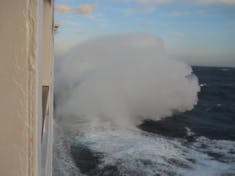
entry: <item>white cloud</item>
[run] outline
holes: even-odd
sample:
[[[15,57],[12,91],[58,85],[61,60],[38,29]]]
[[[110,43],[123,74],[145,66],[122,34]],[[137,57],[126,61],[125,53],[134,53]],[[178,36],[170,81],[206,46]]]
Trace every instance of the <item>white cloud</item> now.
[[[219,4],[217,3],[228,5],[235,5],[235,0],[106,0],[109,2],[134,2],[145,5],[147,4],[147,5],[151,4],[152,5],[162,4],[173,3],[186,3],[202,5],[206,5]]]
[[[69,6],[61,4],[62,5],[57,5],[55,8],[56,11],[61,12],[67,12],[72,10],[73,9]]]
[[[162,4],[172,2],[172,0],[134,0],[137,1],[138,3],[145,4]]]
[[[72,7],[62,4],[58,5],[55,8],[56,11],[64,13],[67,12],[74,12],[81,15],[88,15],[92,14],[93,11],[95,6],[94,4],[86,4],[80,5],[80,6],[76,8]]]
[[[197,3],[203,5],[207,5],[219,3],[229,5],[235,5],[235,0],[197,0]]]
[[[84,4],[80,6],[76,9],[76,13],[83,15],[87,15],[92,14],[93,10],[95,6],[94,4]]]

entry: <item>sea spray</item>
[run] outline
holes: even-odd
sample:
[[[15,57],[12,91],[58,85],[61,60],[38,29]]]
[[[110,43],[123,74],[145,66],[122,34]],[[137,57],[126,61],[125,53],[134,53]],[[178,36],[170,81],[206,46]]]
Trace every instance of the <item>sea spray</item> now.
[[[177,136],[181,139],[167,137],[142,131],[135,127],[141,120],[146,119],[158,120],[174,113],[190,110],[197,102],[197,94],[200,90],[197,79],[192,73],[191,67],[181,62],[168,58],[161,40],[153,36],[135,34],[137,35],[128,35],[110,36],[85,42],[76,46],[67,53],[56,60],[56,74],[55,97],[56,110],[55,119],[55,133],[53,169],[53,175],[79,176],[84,174],[91,175],[146,175],[150,176],[159,175],[199,175],[230,175],[234,173],[234,141],[209,140],[205,137],[196,138],[195,141],[184,141],[183,136]],[[200,126],[202,121],[208,117],[199,112],[207,110],[205,104],[200,104],[195,114],[191,115],[190,120],[199,118]],[[198,121],[198,119],[179,126],[174,119],[168,127],[173,131],[185,125],[189,125]],[[208,93],[205,97],[207,103],[209,97],[217,95]],[[191,130],[190,126],[185,128]]]
[[[223,101],[215,90],[221,90],[221,84],[227,85],[227,80],[231,81],[233,71],[230,76],[219,77],[215,75],[211,77],[211,68],[207,73],[195,71],[202,82],[208,84],[201,91],[199,104],[192,111],[180,114],[154,122],[150,120],[151,126],[160,130],[174,133],[173,137],[167,134],[161,133],[156,134],[147,132],[135,127],[136,123],[144,119],[149,119],[158,120],[176,112],[191,110],[196,103],[199,89],[197,78],[192,73],[191,67],[183,63],[169,59],[164,50],[162,40],[151,36],[138,34],[134,35],[109,36],[90,41],[84,42],[56,60],[56,90],[55,101],[56,105],[54,143],[53,175],[79,176],[84,174],[89,175],[146,175],[150,176],[161,175],[233,175],[235,166],[234,142],[223,140],[211,140],[207,138],[209,134],[213,136],[226,137],[225,133],[214,133],[218,123],[217,119],[221,119],[218,124],[223,127],[227,118],[230,125],[232,119],[229,119],[230,111],[221,111],[222,117],[219,111],[208,110],[208,107],[212,107],[219,102],[223,105],[227,100]],[[176,132],[179,128],[183,128],[190,133],[180,135]],[[218,83],[218,78],[220,78],[218,89],[208,85]],[[204,136],[196,136],[192,141],[190,136],[195,134]],[[160,128],[164,121],[166,122],[164,128]],[[228,134],[233,128],[228,128]],[[217,130],[224,131],[225,127]],[[203,70],[208,68],[199,68]]]
[[[197,94],[200,89],[197,78],[192,73],[191,67],[184,63],[169,58],[166,54],[162,40],[154,36],[141,34],[122,34],[124,35],[107,36],[87,41],[77,45],[60,59],[56,74],[56,82],[55,91],[59,100],[57,102],[57,114],[64,117],[75,116],[93,121],[109,121],[114,125],[122,127],[134,126],[144,119],[150,119],[157,120],[166,116],[170,116],[175,112],[181,112],[191,110],[197,102]]]

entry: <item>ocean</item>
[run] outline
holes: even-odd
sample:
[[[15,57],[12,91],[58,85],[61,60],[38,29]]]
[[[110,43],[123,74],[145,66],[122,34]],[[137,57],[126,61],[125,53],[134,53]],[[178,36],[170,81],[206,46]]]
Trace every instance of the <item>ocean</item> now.
[[[147,119],[134,128],[115,128],[108,120],[100,122],[81,119],[75,116],[70,116],[65,118],[58,116],[55,117],[55,132],[54,147],[53,176],[78,176],[82,175],[95,176],[200,176],[235,176],[235,68],[205,67],[193,67],[194,74],[198,77],[201,90],[198,95],[198,100],[197,104],[191,111],[181,112],[176,112],[171,116],[156,121]]]

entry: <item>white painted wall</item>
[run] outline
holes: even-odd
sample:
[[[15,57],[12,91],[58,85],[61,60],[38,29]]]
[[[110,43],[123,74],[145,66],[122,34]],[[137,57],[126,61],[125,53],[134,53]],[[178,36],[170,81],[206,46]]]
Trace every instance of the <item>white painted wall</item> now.
[[[51,175],[51,158],[47,158],[47,171],[43,172],[41,168],[41,159],[43,155],[47,155],[50,151],[52,154],[52,148],[48,148],[44,151],[48,153],[41,153],[41,124],[42,120],[41,95],[41,88],[44,77],[44,66],[45,62],[42,61],[44,49],[43,44],[45,42],[40,40],[40,35],[44,35],[42,31],[43,18],[42,16],[46,11],[43,7],[42,1],[38,0],[22,0],[18,1],[5,0],[1,0],[0,13],[0,114],[1,118],[0,127],[0,176],[39,176],[43,174]],[[48,114],[51,119],[47,119],[50,123],[47,124],[48,128],[47,130],[50,137],[47,143],[46,147],[52,147],[52,117],[53,108],[51,107]],[[48,80],[48,84],[52,85],[53,61],[49,60],[51,64],[47,68],[47,73],[49,70],[51,76]],[[46,56],[53,59],[53,52],[52,47],[44,52],[51,52]],[[51,42],[50,46],[52,46],[52,37],[46,38]],[[53,89],[51,89],[51,96],[53,93]],[[52,15],[50,19],[52,23]],[[53,105],[49,102],[49,106]],[[52,36],[52,33],[48,34]]]

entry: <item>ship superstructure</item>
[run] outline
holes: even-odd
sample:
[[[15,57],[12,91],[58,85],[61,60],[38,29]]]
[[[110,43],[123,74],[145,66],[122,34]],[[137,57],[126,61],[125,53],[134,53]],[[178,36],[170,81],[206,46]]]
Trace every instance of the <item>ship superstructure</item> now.
[[[53,48],[53,14],[54,4],[53,0],[22,0],[18,1],[2,0],[0,8],[0,82],[0,112],[1,116],[0,131],[0,176],[48,176],[52,175],[52,158],[53,128],[53,67],[54,63]]]

